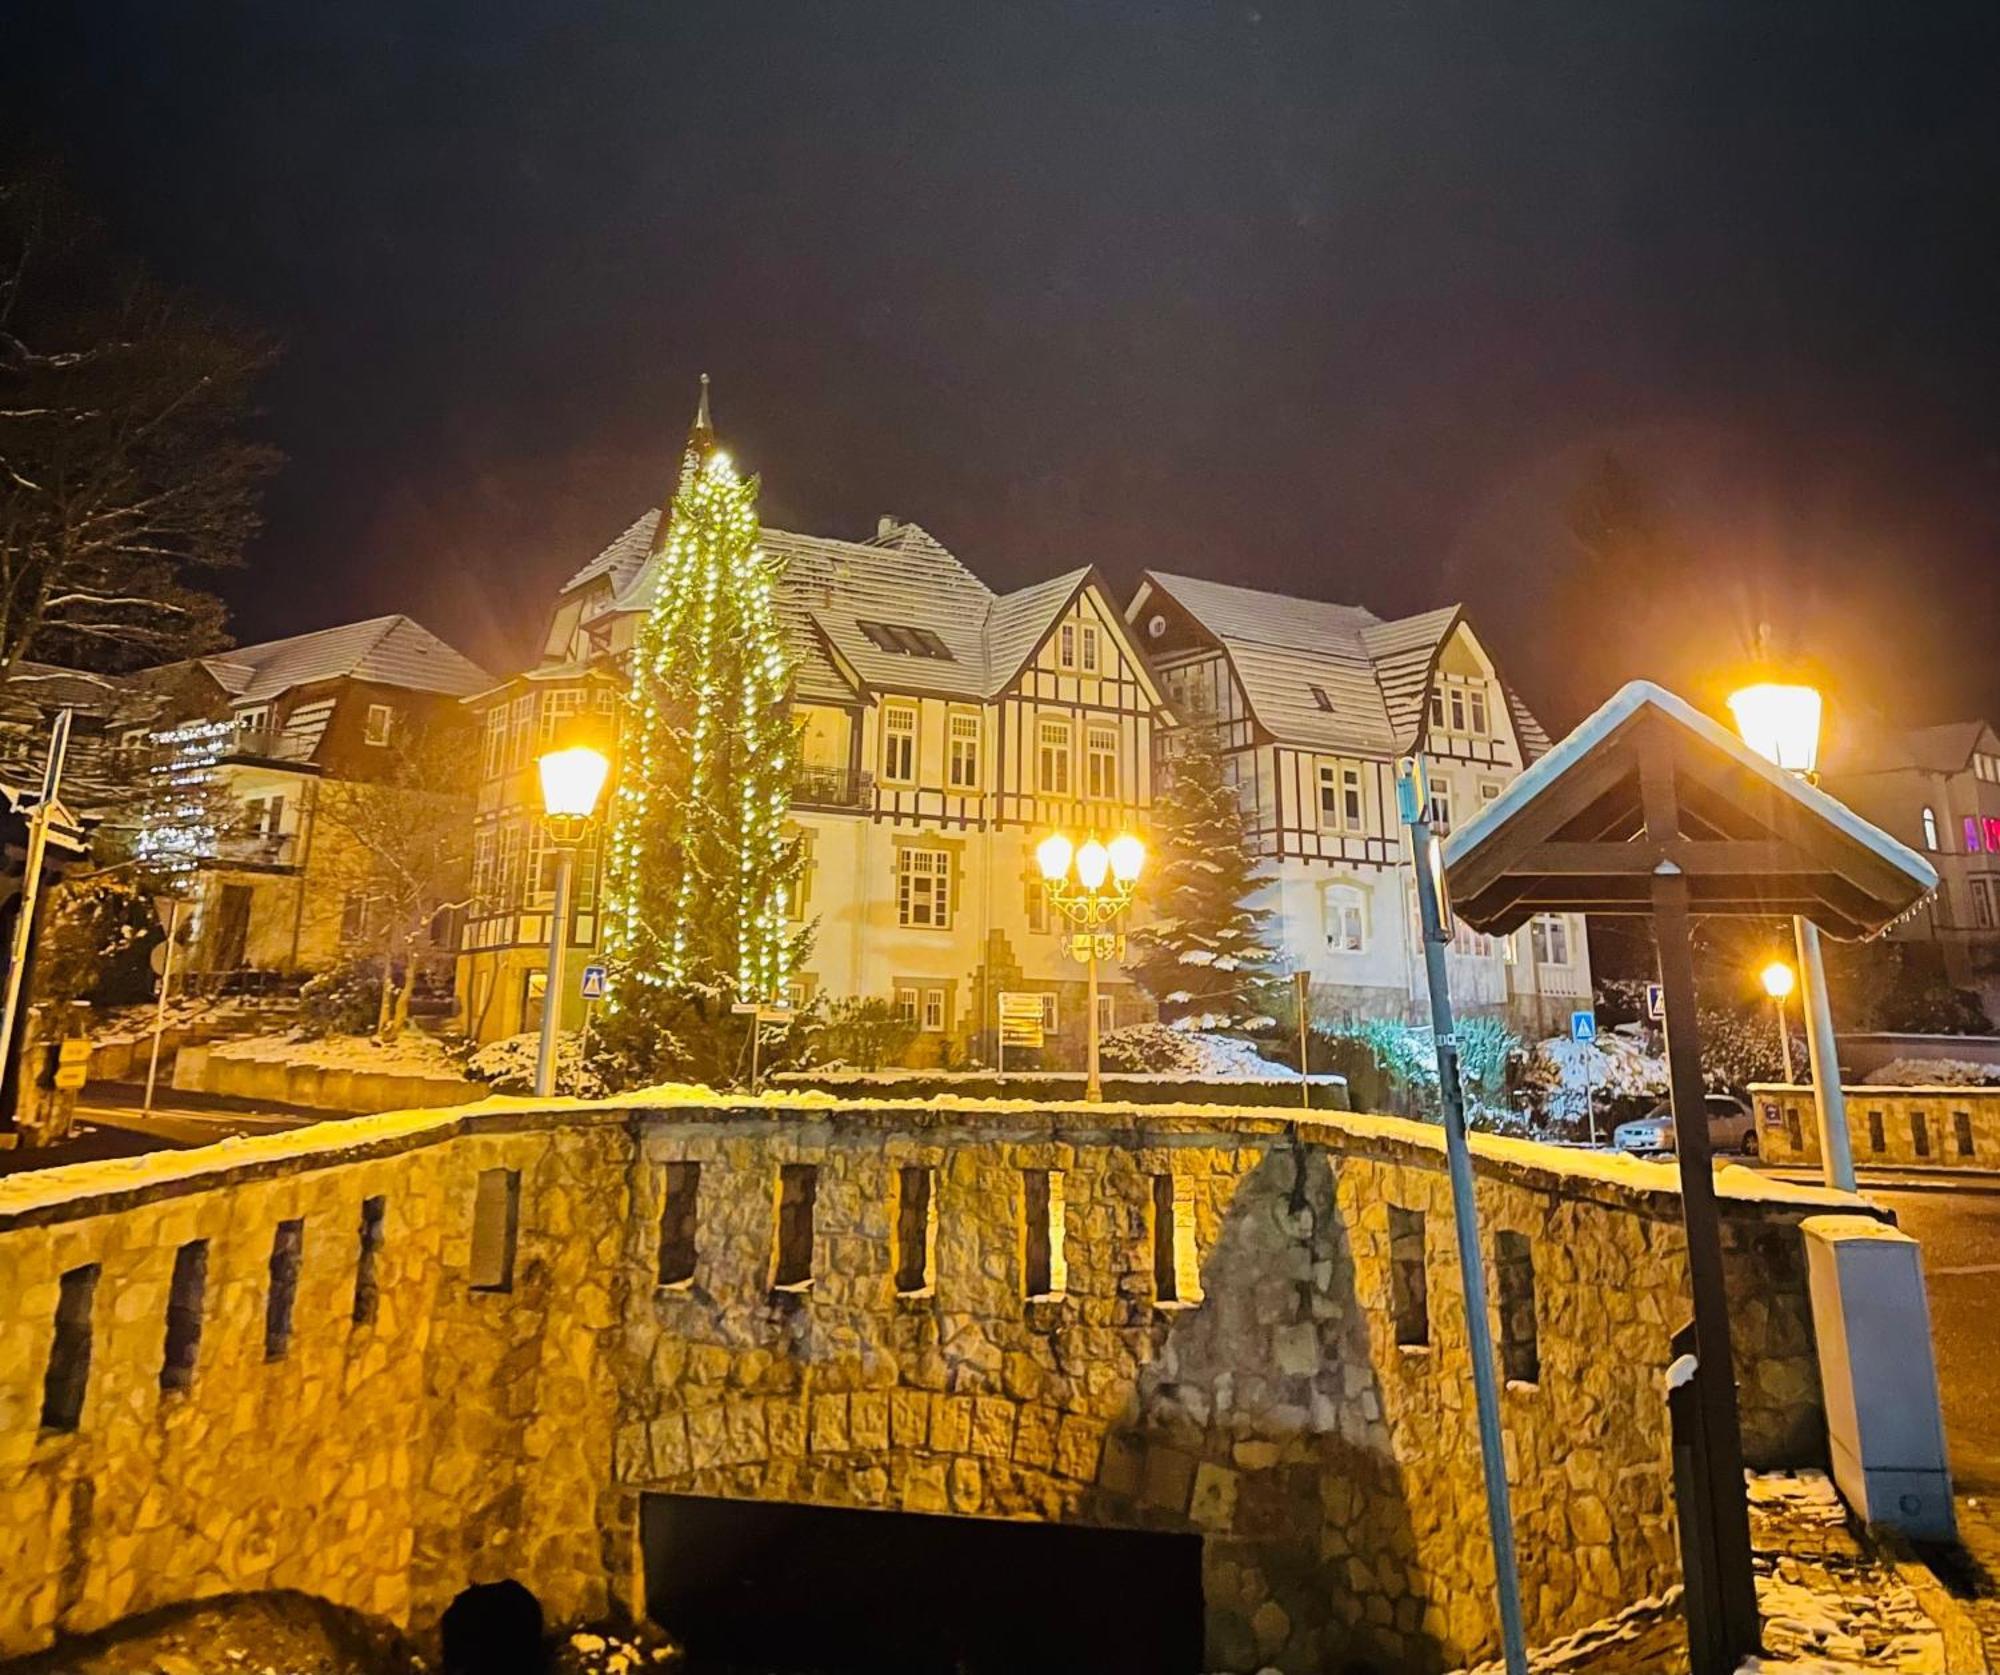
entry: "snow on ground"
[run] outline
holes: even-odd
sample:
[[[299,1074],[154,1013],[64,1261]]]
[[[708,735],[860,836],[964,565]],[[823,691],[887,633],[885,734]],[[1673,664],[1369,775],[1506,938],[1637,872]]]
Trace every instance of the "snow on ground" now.
[[[1932,1089],[1972,1086],[2000,1085],[2000,1065],[1970,1060],[1905,1058],[1890,1061],[1869,1074],[1865,1079],[1868,1086]]]
[[[1553,1098],[1558,1114],[1582,1115],[1592,1088],[1598,1099],[1664,1097],[1669,1089],[1665,1058],[1647,1052],[1642,1042],[1619,1029],[1600,1035],[1594,1044],[1575,1041],[1566,1036],[1552,1037],[1539,1043],[1538,1051],[1555,1065],[1560,1075],[1560,1086]]]
[[[1189,1040],[1201,1053],[1202,1065],[1194,1074],[1206,1077],[1223,1077],[1268,1080],[1297,1080],[1297,1069],[1261,1057],[1251,1042],[1235,1037],[1209,1033],[1189,1032]]]
[[[245,1037],[215,1044],[210,1050],[212,1058],[296,1065],[311,1068],[371,1072],[403,1076],[461,1079],[464,1067],[446,1042],[421,1030],[407,1027],[394,1041],[384,1042],[365,1036],[304,1037],[293,1032]]]

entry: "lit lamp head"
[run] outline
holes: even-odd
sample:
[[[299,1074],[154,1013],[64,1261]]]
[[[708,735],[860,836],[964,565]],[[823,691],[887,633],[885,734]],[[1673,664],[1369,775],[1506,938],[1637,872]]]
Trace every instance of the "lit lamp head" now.
[[[1110,857],[1105,845],[1093,837],[1077,849],[1075,856],[1075,866],[1077,877],[1085,890],[1095,892],[1101,888],[1109,871]]]
[[[609,772],[608,759],[598,750],[579,745],[543,754],[538,761],[545,814],[558,841],[576,842],[593,814]]]
[[[1746,687],[1729,696],[1728,705],[1745,744],[1785,771],[1810,778],[1816,773],[1822,706],[1821,693],[1811,686],[1764,682]]]
[[[1107,849],[1112,876],[1119,884],[1128,886],[1136,882],[1145,861],[1145,849],[1140,839],[1128,832],[1114,838]]]
[[[1052,884],[1061,883],[1068,875],[1073,854],[1073,846],[1068,838],[1060,833],[1054,833],[1043,840],[1035,849],[1037,864],[1044,880]]]
[[[1762,970],[1760,978],[1766,993],[1775,1001],[1781,1002],[1794,991],[1795,975],[1791,967],[1783,961],[1773,961]]]

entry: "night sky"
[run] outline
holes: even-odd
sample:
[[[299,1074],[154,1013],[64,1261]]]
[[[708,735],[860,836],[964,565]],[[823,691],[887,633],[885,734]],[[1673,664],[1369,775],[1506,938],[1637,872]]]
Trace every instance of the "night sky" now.
[[[922,522],[999,588],[1093,560],[1122,585],[1148,565],[1364,603],[1386,614],[1466,599],[1515,678],[1563,722],[1576,708],[1545,606],[1570,559],[1564,502],[1607,448],[1656,488],[1695,556],[1659,626],[1655,671],[1694,689],[1734,662],[1756,621],[1825,662],[1837,697],[1891,702],[1912,721],[2000,709],[2000,332],[2000,9],[1988,4],[1298,4],[625,4],[344,0],[332,5],[42,1],[10,19],[0,112],[63,157],[131,254],[284,338],[261,426],[289,455],[248,570],[226,581],[240,639],[404,609],[498,670],[528,655],[553,588],[664,491],[703,369],[726,441],[763,479],[767,523],[858,538],[886,511]]]

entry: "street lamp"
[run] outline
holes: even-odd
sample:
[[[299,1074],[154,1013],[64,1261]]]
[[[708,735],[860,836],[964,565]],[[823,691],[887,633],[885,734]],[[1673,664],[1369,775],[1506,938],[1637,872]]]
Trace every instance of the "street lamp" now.
[[[1793,1082],[1794,1070],[1784,1003],[1795,987],[1795,976],[1791,967],[1780,960],[1774,960],[1764,968],[1760,975],[1762,985],[1775,1004],[1779,1039],[1781,1047],[1784,1077],[1788,1087]]]
[[[607,758],[597,750],[581,745],[545,753],[538,761],[546,828],[558,857],[558,871],[552,906],[543,1009],[535,1081],[536,1096],[547,1097],[553,1093],[557,1035],[562,994],[563,966],[575,854],[588,829],[610,768]]]
[[[1145,860],[1144,844],[1130,833],[1115,836],[1108,845],[1092,836],[1078,846],[1062,833],[1052,833],[1037,846],[1036,858],[1049,902],[1078,928],[1067,946],[1071,957],[1086,961],[1088,972],[1087,1024],[1088,1068],[1085,1099],[1101,1101],[1098,959],[1120,952],[1123,939],[1107,927],[1130,903]]]
[[[1818,929],[1809,919],[1797,916],[1794,925],[1816,1113],[1826,1185],[1852,1193],[1856,1185]],[[1765,682],[1748,686],[1732,694],[1727,702],[1746,745],[1782,769],[1812,782],[1816,779],[1822,700],[1818,690],[1806,685]]]

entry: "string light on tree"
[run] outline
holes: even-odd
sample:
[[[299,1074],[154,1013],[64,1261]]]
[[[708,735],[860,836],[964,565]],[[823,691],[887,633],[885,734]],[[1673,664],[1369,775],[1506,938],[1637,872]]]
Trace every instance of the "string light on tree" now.
[[[789,701],[792,664],[774,606],[776,567],[758,545],[757,480],[742,478],[712,429],[705,375],[696,418],[647,569],[651,594],[634,649],[618,786],[612,805],[607,866],[605,950],[616,971],[611,1010],[645,1009],[645,994],[696,989],[735,999],[767,1001],[780,996],[801,952],[788,912],[801,861],[797,840],[786,836],[796,752]]]

